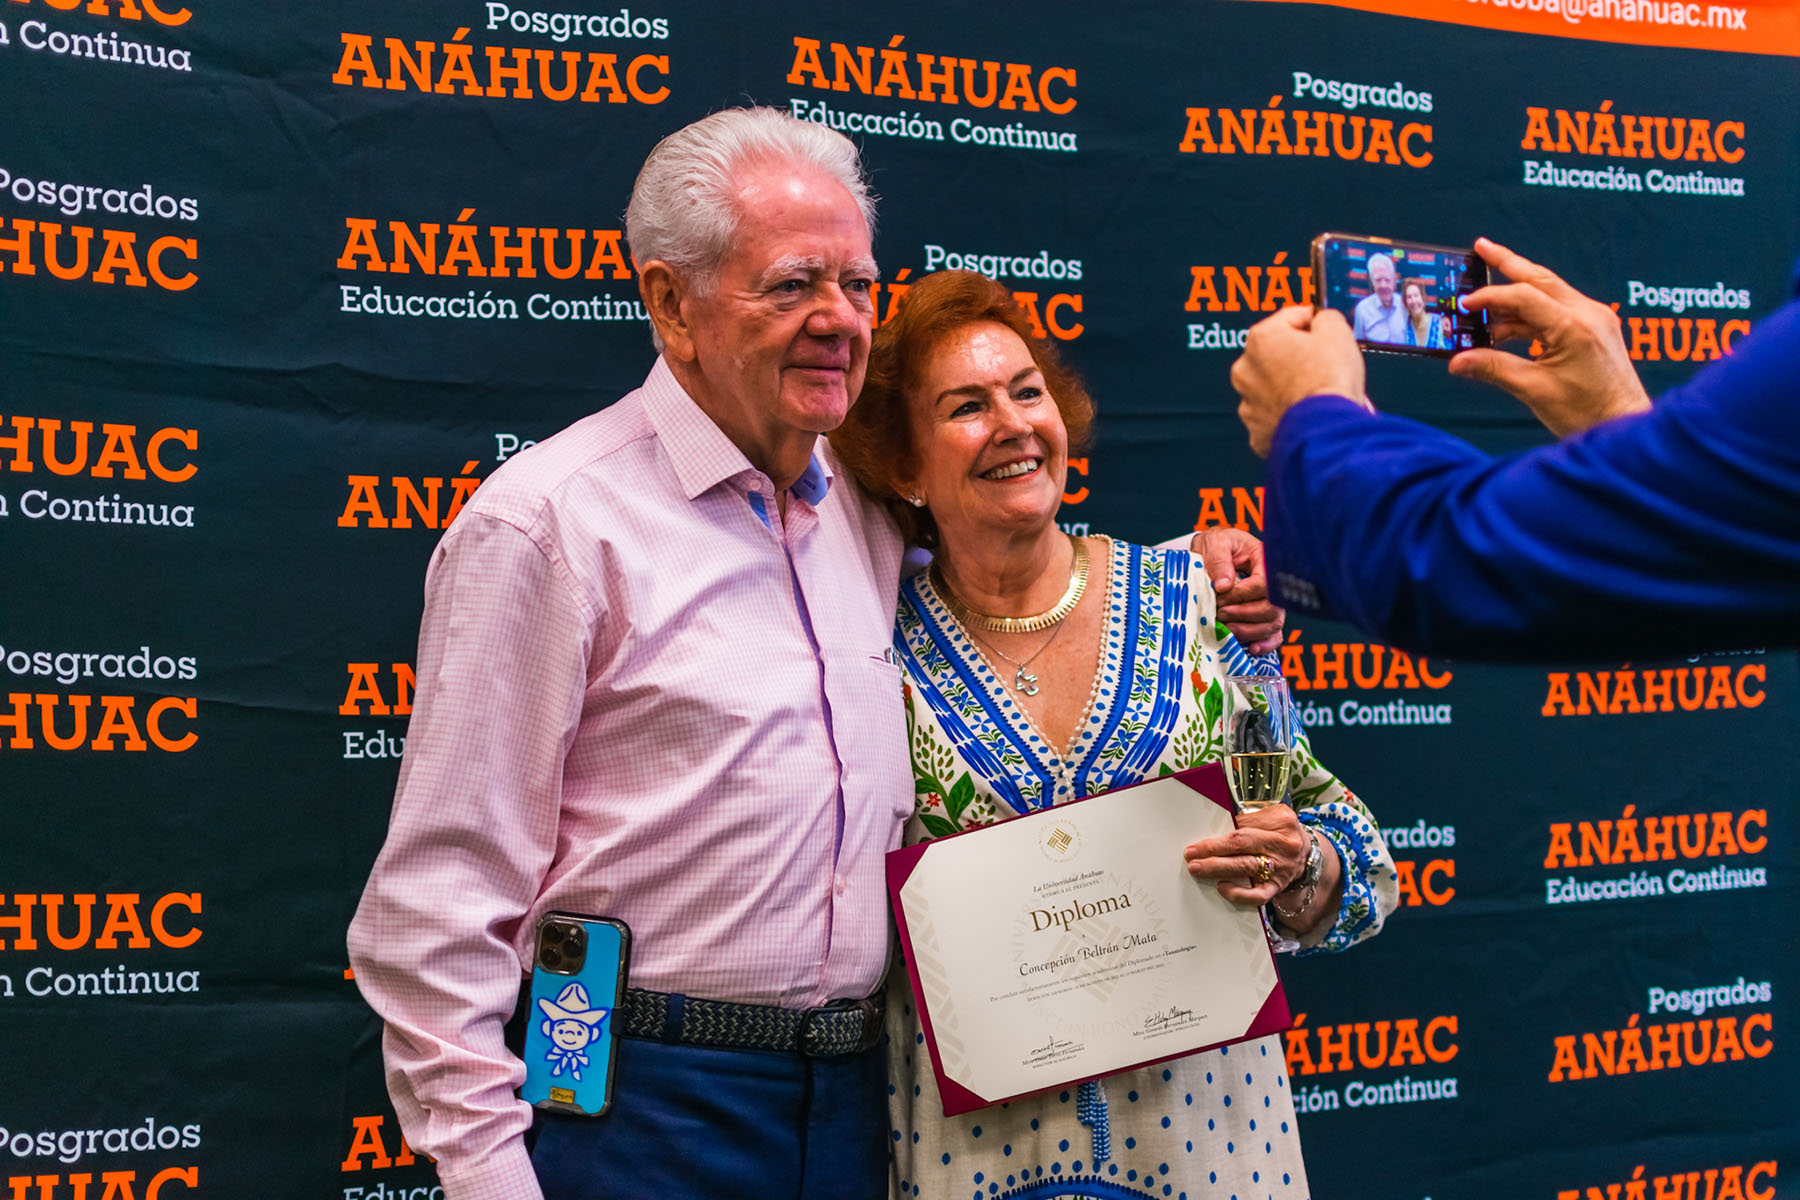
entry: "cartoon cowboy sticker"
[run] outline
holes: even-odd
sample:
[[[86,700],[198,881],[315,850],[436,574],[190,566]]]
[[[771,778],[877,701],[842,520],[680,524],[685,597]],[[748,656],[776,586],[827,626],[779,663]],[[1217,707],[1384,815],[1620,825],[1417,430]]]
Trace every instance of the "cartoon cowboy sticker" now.
[[[598,1037],[611,1010],[607,1008],[591,1008],[589,994],[580,982],[571,982],[560,992],[555,1001],[540,998],[537,1003],[546,1016],[540,1029],[551,1041],[545,1057],[552,1066],[552,1077],[561,1075],[565,1067],[577,1082],[582,1078],[581,1069],[590,1063],[585,1048]]]

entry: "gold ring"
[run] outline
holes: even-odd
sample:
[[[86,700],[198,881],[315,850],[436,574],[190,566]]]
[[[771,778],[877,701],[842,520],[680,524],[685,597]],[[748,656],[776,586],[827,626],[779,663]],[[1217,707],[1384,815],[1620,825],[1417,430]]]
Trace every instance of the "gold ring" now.
[[[1258,884],[1270,882],[1274,877],[1274,871],[1270,860],[1266,855],[1256,855],[1257,867],[1254,881]]]

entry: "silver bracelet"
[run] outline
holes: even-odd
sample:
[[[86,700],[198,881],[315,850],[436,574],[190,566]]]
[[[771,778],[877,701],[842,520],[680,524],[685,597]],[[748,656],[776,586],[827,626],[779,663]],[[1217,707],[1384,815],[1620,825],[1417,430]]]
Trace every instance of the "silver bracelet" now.
[[[1308,909],[1313,901],[1321,871],[1304,884],[1299,904],[1296,910],[1290,912],[1276,903],[1273,897],[1269,902],[1269,907],[1293,929],[1294,924]],[[1310,841],[1309,855],[1320,853],[1316,831],[1309,825],[1307,829]],[[1289,887],[1299,886],[1301,882],[1297,881]],[[1287,889],[1277,895],[1285,894]]]

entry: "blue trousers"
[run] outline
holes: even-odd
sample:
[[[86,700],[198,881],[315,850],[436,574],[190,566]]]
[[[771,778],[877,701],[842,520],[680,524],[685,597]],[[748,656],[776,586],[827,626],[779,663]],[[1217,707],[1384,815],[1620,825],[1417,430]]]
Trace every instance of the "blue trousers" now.
[[[825,1059],[786,1053],[728,1050],[623,1038],[619,1040],[613,1104],[605,1117],[586,1118],[539,1111],[533,1127],[532,1161],[547,1200],[723,1200],[734,1196],[765,1200],[885,1200],[888,1180],[885,1043],[861,1054]]]

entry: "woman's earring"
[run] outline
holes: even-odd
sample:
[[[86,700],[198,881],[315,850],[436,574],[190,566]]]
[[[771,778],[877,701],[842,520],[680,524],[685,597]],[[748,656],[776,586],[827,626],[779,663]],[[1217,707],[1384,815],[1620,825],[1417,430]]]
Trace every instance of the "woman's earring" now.
[[[923,497],[916,494],[909,494],[906,498],[911,505],[918,508],[924,507],[926,502]]]

